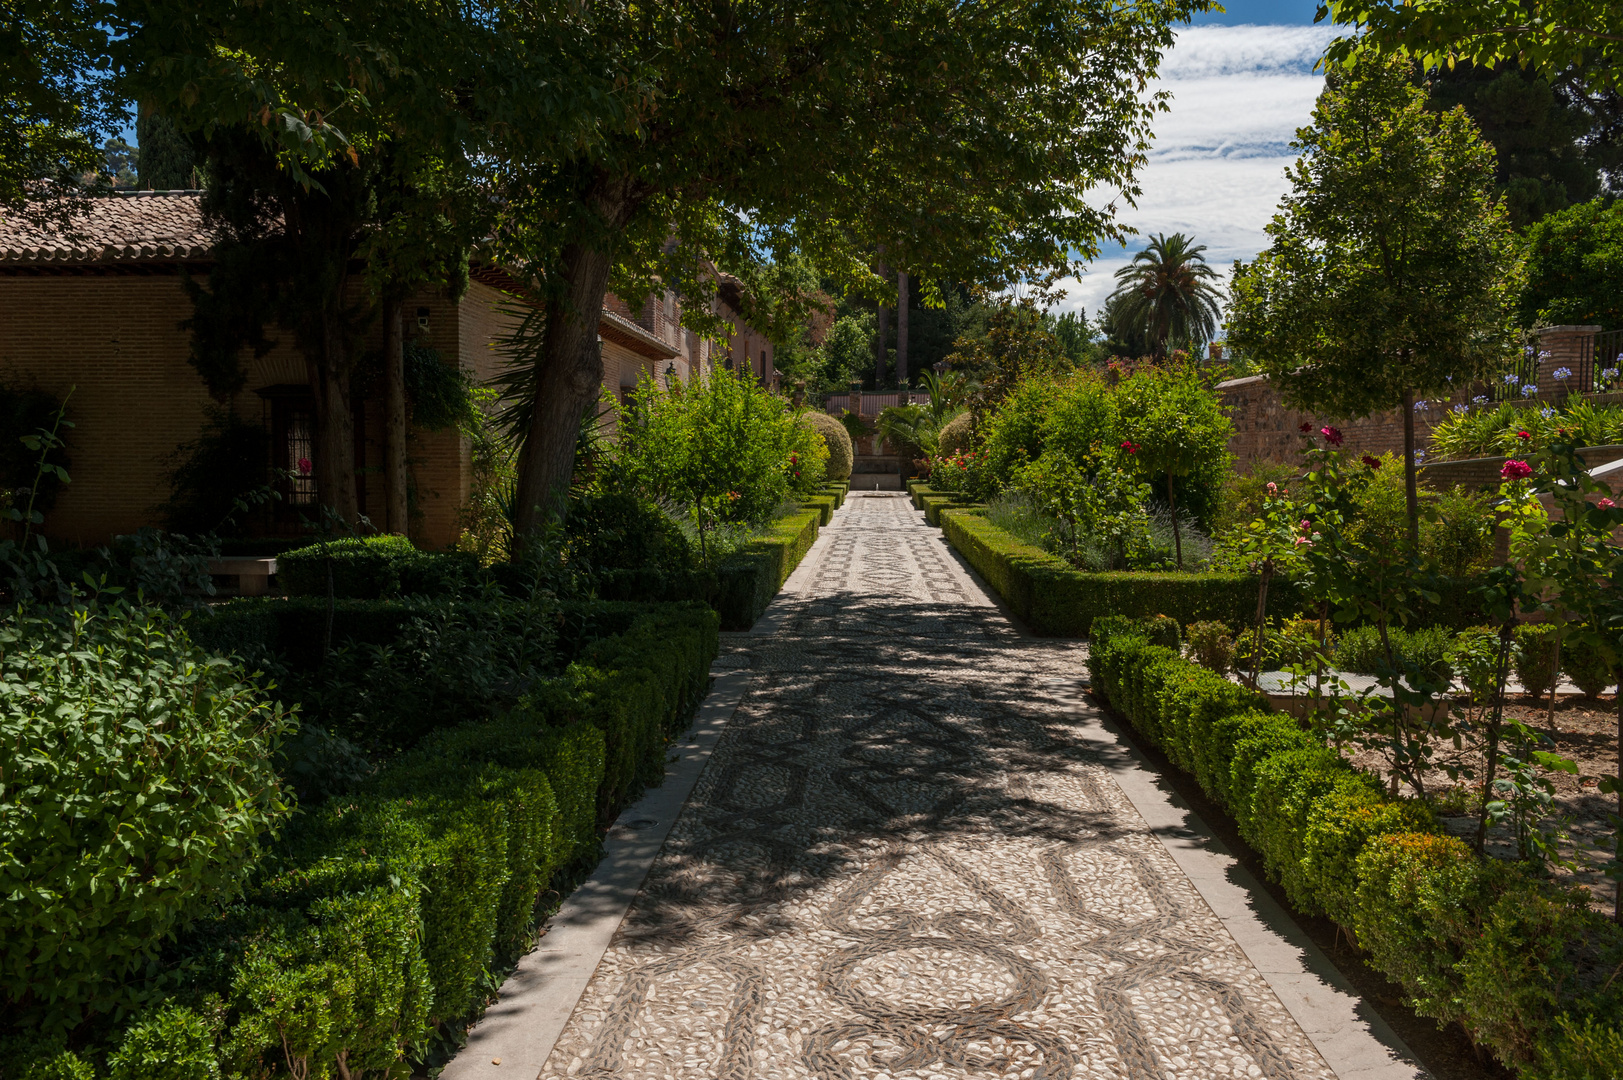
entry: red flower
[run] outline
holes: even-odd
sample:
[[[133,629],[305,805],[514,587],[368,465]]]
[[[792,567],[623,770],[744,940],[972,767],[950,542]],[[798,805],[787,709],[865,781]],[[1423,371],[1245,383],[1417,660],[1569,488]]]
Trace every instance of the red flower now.
[[[1617,504],[1610,498],[1602,498],[1597,503],[1597,507],[1604,509],[1613,509]]]
[[[302,476],[307,476],[311,474],[312,470],[312,464],[310,459],[302,457],[297,461],[298,472]]]
[[[1320,433],[1324,438],[1327,444],[1334,447],[1338,447],[1343,444],[1344,439],[1343,435],[1334,427],[1327,426],[1321,429]]]
[[[1501,478],[1507,480],[1514,480],[1527,479],[1533,475],[1533,468],[1525,461],[1515,459],[1506,461],[1501,470]]]
[[[1526,441],[1532,438],[1531,433],[1525,430],[1517,431],[1516,437],[1521,440]]]
[[[1119,448],[1130,454],[1136,454],[1140,448],[1140,444],[1136,444],[1130,440],[1125,440],[1119,444]]]
[[[1365,466],[1373,470],[1381,468],[1381,461],[1373,456],[1367,454],[1362,456],[1361,461]]]
[[[1312,430],[1311,423],[1305,421],[1301,423],[1299,430],[1304,434],[1311,434]]]

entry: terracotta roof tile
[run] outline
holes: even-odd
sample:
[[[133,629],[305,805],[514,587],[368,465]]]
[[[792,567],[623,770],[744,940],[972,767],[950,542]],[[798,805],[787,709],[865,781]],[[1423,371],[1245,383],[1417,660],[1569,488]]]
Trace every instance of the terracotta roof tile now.
[[[65,230],[42,228],[15,217],[0,218],[0,264],[59,264],[157,261],[206,258],[213,243],[202,219],[199,191],[133,192],[91,199],[88,212],[75,218]]]

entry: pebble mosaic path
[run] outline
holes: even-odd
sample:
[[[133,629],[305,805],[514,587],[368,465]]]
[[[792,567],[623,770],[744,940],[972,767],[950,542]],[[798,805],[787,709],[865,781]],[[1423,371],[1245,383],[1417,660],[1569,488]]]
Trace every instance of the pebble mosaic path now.
[[[903,497],[851,497],[775,609],[772,633],[727,636],[722,663],[750,667],[751,683],[639,893],[548,1058],[541,1077],[587,1080],[924,1080],[1052,1080],[1076,1077],[1162,1080],[1235,1077],[1296,1080],[1394,1073],[1333,1068],[1116,783],[1094,740],[1077,734],[1085,654],[1081,643],[1023,638]]]

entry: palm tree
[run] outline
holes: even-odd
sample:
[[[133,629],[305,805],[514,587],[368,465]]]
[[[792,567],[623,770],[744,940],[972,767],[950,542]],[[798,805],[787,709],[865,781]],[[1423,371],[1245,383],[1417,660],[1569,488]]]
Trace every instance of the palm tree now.
[[[1205,262],[1205,245],[1193,245],[1191,236],[1154,234],[1145,249],[1134,256],[1133,262],[1115,273],[1119,285],[1110,298],[1121,327],[1141,329],[1155,355],[1164,355],[1169,345],[1199,346],[1216,335],[1221,291],[1214,283],[1217,273]]]

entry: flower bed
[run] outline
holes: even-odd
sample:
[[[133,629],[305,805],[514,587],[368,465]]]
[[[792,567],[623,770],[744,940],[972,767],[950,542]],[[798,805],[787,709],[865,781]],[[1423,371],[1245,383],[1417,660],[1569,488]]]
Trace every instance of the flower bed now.
[[[1150,744],[1160,748],[1234,818],[1241,833],[1300,912],[1332,917],[1368,954],[1373,966],[1404,987],[1417,1011],[1442,1023],[1457,1022],[1476,1040],[1526,1077],[1596,1078],[1623,1075],[1623,985],[1611,978],[1623,957],[1623,929],[1589,911],[1581,894],[1552,885],[1517,866],[1478,858],[1463,841],[1441,833],[1429,808],[1420,802],[1390,799],[1374,777],[1358,770],[1284,714],[1269,711],[1262,697],[1182,658],[1175,649],[1153,644],[1132,618],[1096,618],[1088,662],[1094,690]]]
[[[1038,633],[1055,636],[1086,636],[1095,618],[1109,614],[1169,614],[1181,624],[1216,619],[1241,627],[1255,619],[1258,580],[1255,576],[1213,573],[1091,572],[1079,571],[1057,556],[1023,543],[970,509],[945,509],[940,512],[941,527],[950,542],[1006,601],[1016,616]],[[1277,580],[1270,587],[1269,610],[1275,614],[1296,614],[1302,606],[1291,583]]]

